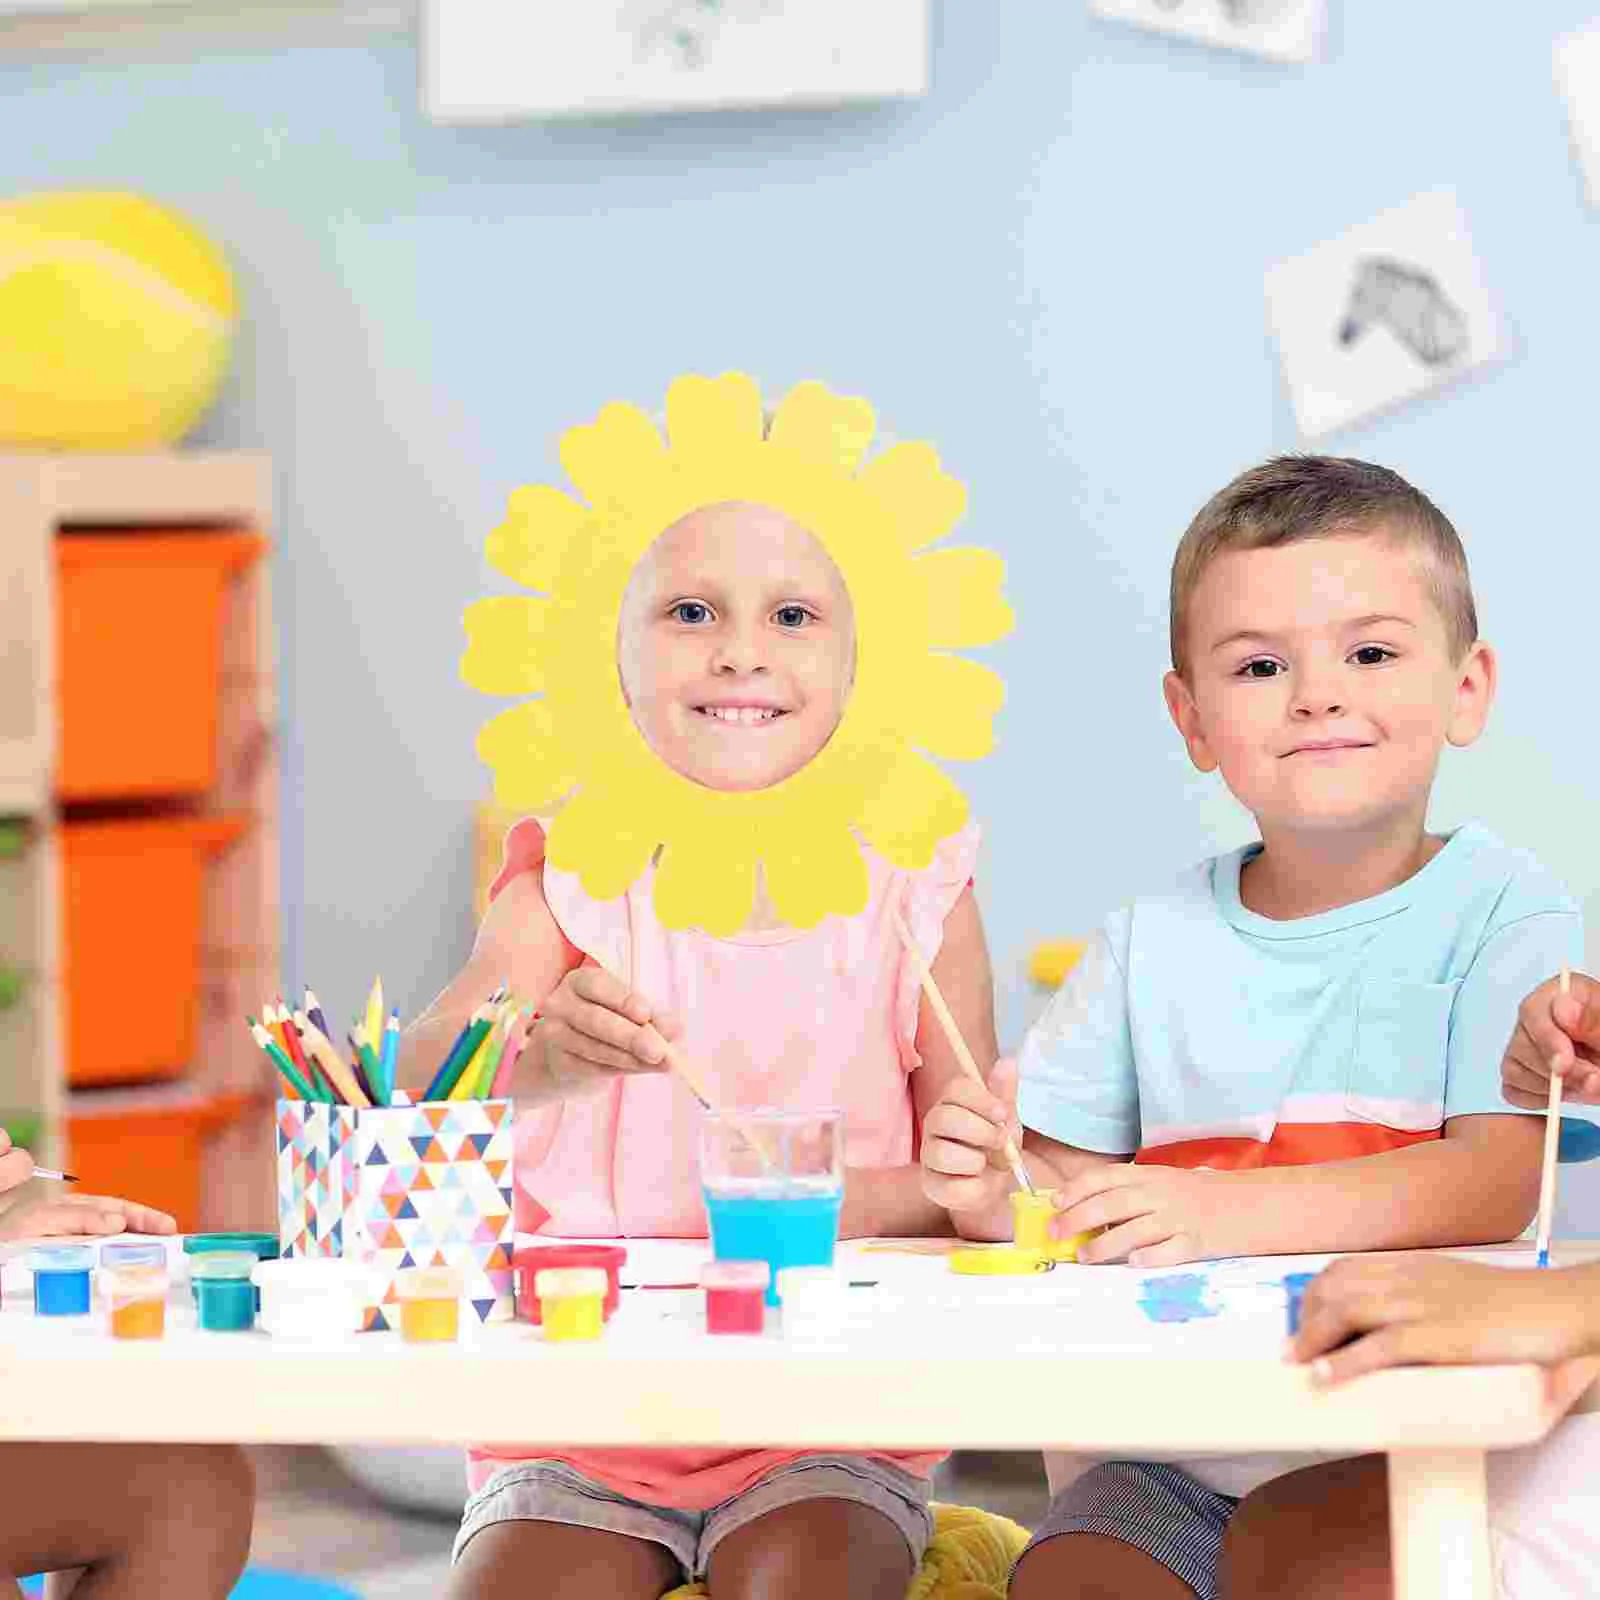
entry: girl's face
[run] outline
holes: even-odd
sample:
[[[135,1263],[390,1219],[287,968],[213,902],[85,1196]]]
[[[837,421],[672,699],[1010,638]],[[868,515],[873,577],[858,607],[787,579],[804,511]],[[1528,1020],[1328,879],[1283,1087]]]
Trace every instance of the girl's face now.
[[[813,535],[771,507],[725,502],[695,510],[663,533],[637,565],[624,596],[619,623],[618,658],[623,691],[636,724],[656,754],[680,775],[714,790],[758,790],[789,778],[821,751],[839,723],[852,679],[855,654],[853,609],[841,575]]]

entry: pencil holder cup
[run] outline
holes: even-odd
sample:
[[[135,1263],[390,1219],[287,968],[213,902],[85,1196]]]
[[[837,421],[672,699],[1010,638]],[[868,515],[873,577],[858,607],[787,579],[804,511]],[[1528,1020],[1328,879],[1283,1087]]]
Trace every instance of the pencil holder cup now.
[[[353,1107],[300,1100],[279,1099],[276,1108],[277,1183],[280,1246],[283,1257],[342,1256],[346,1223],[353,1209],[356,1190],[354,1151],[357,1112]]]
[[[449,1266],[462,1274],[462,1302],[484,1323],[513,1317],[513,1108],[511,1100],[466,1100],[364,1109],[279,1101],[279,1179],[280,1229],[285,1255],[335,1255],[370,1265],[372,1288],[363,1323],[370,1331],[400,1327],[399,1274],[418,1267]],[[284,1178],[285,1109],[292,1107],[313,1135],[304,1163],[326,1179],[308,1198]],[[338,1196],[338,1218],[324,1218],[317,1206]]]

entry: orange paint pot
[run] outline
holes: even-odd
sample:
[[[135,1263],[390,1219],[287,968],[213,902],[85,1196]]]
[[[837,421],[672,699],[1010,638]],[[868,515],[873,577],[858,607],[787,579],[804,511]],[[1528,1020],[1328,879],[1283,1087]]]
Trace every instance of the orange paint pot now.
[[[402,1338],[409,1343],[455,1342],[459,1334],[459,1307],[462,1284],[461,1273],[447,1266],[408,1269],[397,1275],[395,1288],[400,1302],[400,1325]]]
[[[100,1250],[101,1292],[108,1306],[111,1336],[120,1339],[154,1339],[164,1337],[168,1273],[165,1248],[159,1244],[108,1244]]]
[[[136,1298],[112,1302],[110,1316],[110,1325],[112,1336],[121,1339],[157,1339],[164,1336],[165,1295],[159,1298]]]

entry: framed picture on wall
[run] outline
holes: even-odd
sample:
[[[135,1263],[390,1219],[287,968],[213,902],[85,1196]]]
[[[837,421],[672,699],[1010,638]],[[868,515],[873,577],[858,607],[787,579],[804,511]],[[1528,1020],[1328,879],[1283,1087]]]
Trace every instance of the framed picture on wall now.
[[[1556,45],[1555,66],[1558,85],[1566,102],[1573,145],[1585,180],[1590,205],[1600,209],[1600,22],[1562,39]]]
[[[572,0],[424,0],[424,95],[427,112],[438,121],[458,121],[790,106],[830,106],[860,100],[921,95],[928,84],[928,0]]]
[[[1469,238],[1465,219],[1454,193],[1443,189],[1424,194],[1301,255],[1272,266],[1266,276],[1267,319],[1279,349],[1284,376],[1302,437],[1316,438],[1450,382],[1507,354],[1508,341]]]
[[[1326,20],[1326,0],[1090,0],[1091,11],[1098,16],[1124,21],[1210,44],[1251,53],[1286,62],[1310,62],[1320,57]]]

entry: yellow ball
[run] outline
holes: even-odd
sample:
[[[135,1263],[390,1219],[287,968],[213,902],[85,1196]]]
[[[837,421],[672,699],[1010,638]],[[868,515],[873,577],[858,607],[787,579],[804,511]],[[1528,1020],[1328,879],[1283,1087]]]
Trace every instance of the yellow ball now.
[[[0,443],[27,448],[134,449],[171,445],[190,431],[213,401],[226,371],[237,310],[234,283],[222,253],[186,220],[134,194],[60,192],[26,196],[0,205]]]

